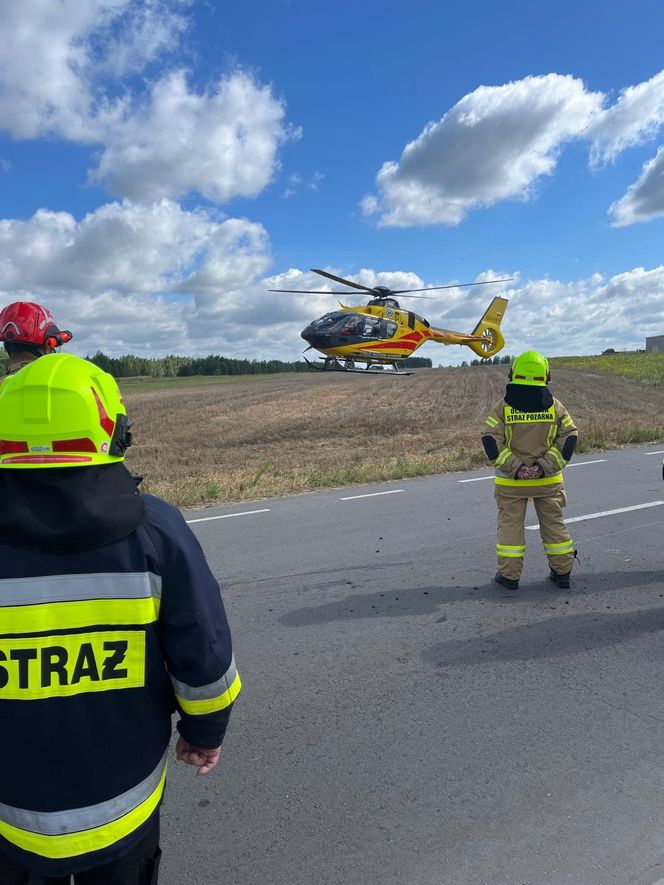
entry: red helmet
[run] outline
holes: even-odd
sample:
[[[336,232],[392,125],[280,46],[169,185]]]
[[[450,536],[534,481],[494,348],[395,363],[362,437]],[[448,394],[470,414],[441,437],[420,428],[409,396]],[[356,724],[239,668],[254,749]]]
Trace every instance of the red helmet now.
[[[69,342],[73,337],[70,331],[59,329],[50,311],[38,304],[31,302],[19,301],[8,305],[0,312],[0,341],[9,344],[23,344],[40,347],[44,346],[54,348]]]

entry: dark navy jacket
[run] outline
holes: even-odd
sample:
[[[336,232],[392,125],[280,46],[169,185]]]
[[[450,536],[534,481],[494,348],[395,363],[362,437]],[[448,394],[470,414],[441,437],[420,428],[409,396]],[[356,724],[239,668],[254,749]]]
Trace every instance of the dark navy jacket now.
[[[123,465],[108,467],[20,471],[0,470],[0,494],[5,505],[0,520],[0,823],[0,849],[43,875],[59,876],[107,863],[130,850],[149,824],[161,801],[173,710],[179,709],[178,730],[191,745],[209,748],[220,746],[240,683],[220,591],[196,539],[177,510],[160,499],[141,495]],[[44,495],[48,490],[56,499],[46,506]]]

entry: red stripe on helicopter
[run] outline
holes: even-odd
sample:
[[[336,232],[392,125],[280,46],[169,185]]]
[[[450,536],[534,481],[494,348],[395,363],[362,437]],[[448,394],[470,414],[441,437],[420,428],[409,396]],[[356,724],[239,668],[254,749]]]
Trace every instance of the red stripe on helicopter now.
[[[363,345],[358,348],[360,350],[394,350],[401,349],[411,351],[415,349],[417,342],[405,341],[403,339],[397,342],[371,343],[372,344]]]

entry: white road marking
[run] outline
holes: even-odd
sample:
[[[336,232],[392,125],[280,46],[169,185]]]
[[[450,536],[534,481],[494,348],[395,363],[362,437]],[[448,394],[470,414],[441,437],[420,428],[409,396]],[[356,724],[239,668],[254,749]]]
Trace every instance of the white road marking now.
[[[263,509],[234,513],[218,515],[209,517],[186,520],[188,524],[198,523],[208,521],[228,518],[252,515],[254,514],[261,513],[270,512],[269,508]]]
[[[664,501],[656,501],[607,511],[598,512],[582,516],[570,518],[565,520],[566,524],[594,519],[607,516],[664,505]],[[539,529],[539,524],[526,526],[526,529],[533,530]]]
[[[655,455],[664,454],[664,450],[661,450],[657,451],[652,451],[644,453],[646,456],[651,455]],[[661,881],[664,882],[664,880]]]
[[[607,461],[607,459],[598,459],[594,460],[580,462],[575,462],[566,466],[570,467],[574,467],[583,466],[589,464],[603,463]],[[494,474],[491,475],[468,479],[458,480],[459,483],[466,483],[480,481],[494,478]]]
[[[339,499],[343,501],[357,499],[360,498],[365,498],[393,494],[400,493],[404,491],[403,489],[395,489],[397,490],[392,490],[366,494],[351,496],[343,497]]]

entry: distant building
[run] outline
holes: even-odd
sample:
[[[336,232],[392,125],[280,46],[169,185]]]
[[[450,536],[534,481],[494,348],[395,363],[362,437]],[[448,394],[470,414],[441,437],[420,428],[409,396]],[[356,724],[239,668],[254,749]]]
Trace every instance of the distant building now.
[[[646,352],[655,353],[664,353],[664,335],[646,338]]]

